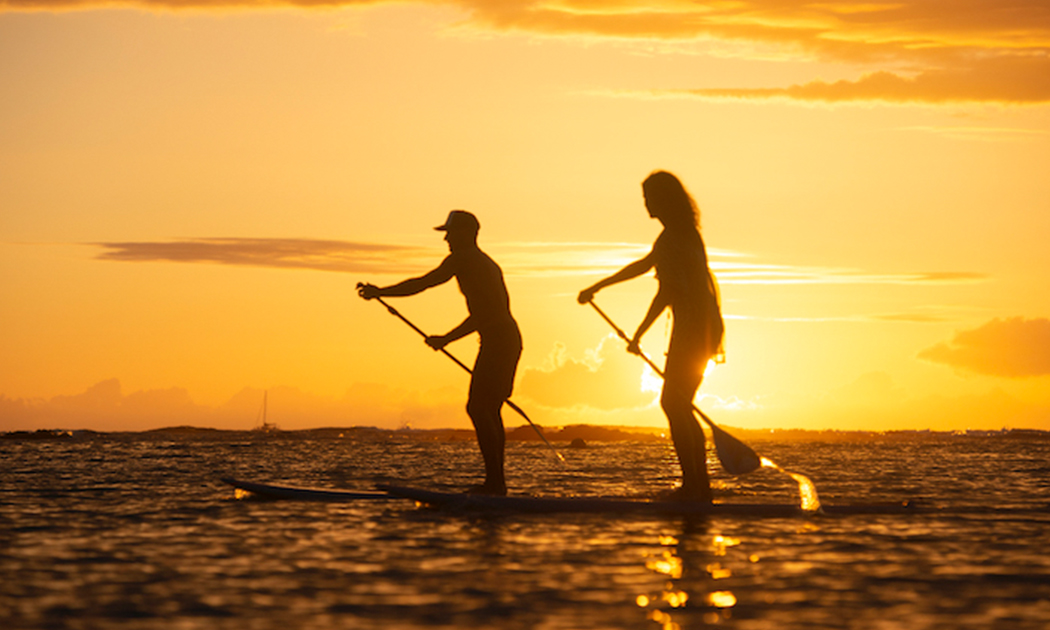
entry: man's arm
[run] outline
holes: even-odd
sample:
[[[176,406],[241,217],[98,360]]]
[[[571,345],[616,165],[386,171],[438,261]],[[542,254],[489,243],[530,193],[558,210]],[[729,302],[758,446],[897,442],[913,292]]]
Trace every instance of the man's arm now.
[[[387,287],[379,287],[367,283],[361,286],[358,291],[360,296],[365,299],[372,299],[377,297],[396,296],[408,296],[416,294],[433,287],[438,286],[450,280],[454,275],[454,266],[449,256],[435,269],[423,276],[409,279]]]
[[[427,337],[426,343],[435,350],[439,350],[448,344],[476,331],[477,329],[473,316],[470,316],[451,331],[444,335]]]

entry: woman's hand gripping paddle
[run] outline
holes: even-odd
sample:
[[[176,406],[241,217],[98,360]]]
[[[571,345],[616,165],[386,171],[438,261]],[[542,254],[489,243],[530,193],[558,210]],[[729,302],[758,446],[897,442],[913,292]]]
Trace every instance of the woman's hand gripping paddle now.
[[[741,475],[754,471],[762,466],[761,459],[754,450],[719,427],[695,405],[691,403],[694,413],[698,414],[710,428],[718,457],[724,469],[732,475]],[[619,337],[629,344],[631,340],[598,306],[593,300],[587,301],[607,323],[612,327]],[[639,355],[655,373],[664,378],[662,370],[646,355],[640,351]]]
[[[526,414],[520,407],[508,399],[504,403],[526,420],[546,445],[558,459],[562,464],[566,463],[565,459],[550,443],[540,429]],[[426,339],[429,337],[425,332],[410,321],[394,308],[385,302],[378,296],[371,298],[361,296],[365,299],[375,299],[387,309],[387,311],[398,318]],[[443,348],[440,351],[465,371],[472,374],[472,370],[453,355]],[[365,283],[358,283],[357,287],[360,293]]]

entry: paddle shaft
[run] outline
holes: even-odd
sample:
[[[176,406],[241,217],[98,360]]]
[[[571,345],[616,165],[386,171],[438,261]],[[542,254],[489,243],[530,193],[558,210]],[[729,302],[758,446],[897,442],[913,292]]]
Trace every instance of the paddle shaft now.
[[[589,303],[597,312],[614,330],[623,340],[630,344],[631,340],[621,328],[620,329],[592,299]],[[664,373],[643,351],[638,354],[649,366],[658,375],[663,379]],[[708,425],[714,429],[719,429],[710,418],[705,415],[694,403],[691,403],[693,411],[698,414]]]
[[[505,399],[505,403],[527,421],[541,439],[560,461],[564,463],[565,459],[550,443],[539,428],[527,415],[519,406],[509,399]],[[385,302],[382,298],[377,296],[375,299],[381,304],[392,314],[398,318],[426,339],[429,335],[405,317],[396,309]],[[456,357],[450,353],[444,348],[440,348],[439,351],[468,373],[473,374],[472,370],[465,364]]]

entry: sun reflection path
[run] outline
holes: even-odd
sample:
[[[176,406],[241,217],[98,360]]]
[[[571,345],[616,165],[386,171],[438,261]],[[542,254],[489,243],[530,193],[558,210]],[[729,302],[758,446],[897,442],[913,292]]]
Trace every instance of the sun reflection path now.
[[[790,476],[798,483],[801,502],[801,509],[808,512],[816,512],[821,510],[821,506],[815,486],[809,478],[804,475],[785,470],[772,461],[765,457],[761,457],[761,463],[763,468],[772,468]]]
[[[702,615],[704,625],[715,625],[731,618],[733,609],[737,604],[737,597],[732,591],[725,589],[707,591],[711,580],[721,580],[731,577],[733,572],[719,561],[696,564],[702,559],[711,556],[722,558],[726,556],[728,548],[742,544],[740,539],[715,533],[703,547],[701,554],[684,552],[678,537],[660,534],[659,541],[662,548],[659,553],[647,553],[646,567],[667,579],[662,591],[639,594],[634,599],[635,604],[646,611],[646,618],[660,625],[663,630],[682,630],[682,626],[673,619],[683,608],[696,607],[704,611]],[[696,572],[701,566],[704,571]]]

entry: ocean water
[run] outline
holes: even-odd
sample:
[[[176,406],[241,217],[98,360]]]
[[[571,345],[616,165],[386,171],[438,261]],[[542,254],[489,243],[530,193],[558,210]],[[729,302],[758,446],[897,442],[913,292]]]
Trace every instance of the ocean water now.
[[[0,629],[215,629],[442,628],[559,629],[613,628],[860,629],[1050,629],[1050,438],[1035,433],[853,435],[851,439],[764,440],[749,442],[760,454],[813,479],[824,504],[912,501],[926,508],[913,514],[758,518],[608,514],[558,515],[479,514],[422,509],[407,501],[363,501],[345,504],[242,500],[216,478],[222,473],[258,481],[363,489],[387,481],[456,490],[476,481],[481,459],[470,441],[426,441],[397,434],[347,432],[343,438],[232,433],[81,434],[66,440],[0,439]],[[669,488],[675,477],[673,451],[664,442],[607,442],[576,450],[559,445],[568,462],[561,466],[540,443],[509,442],[507,458],[511,492],[558,495],[644,495]],[[765,468],[740,478],[726,477],[711,454],[716,501],[798,502],[798,488],[790,478]]]

